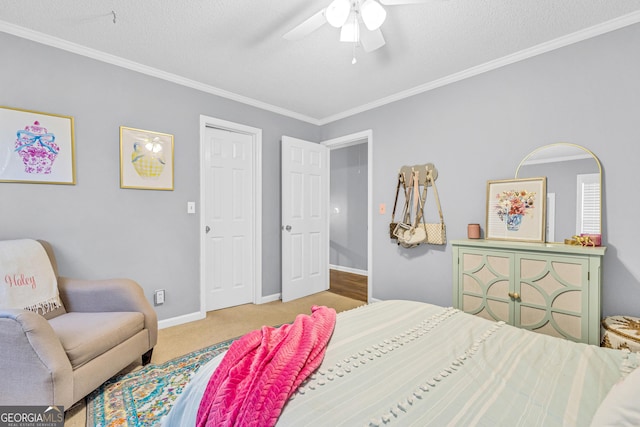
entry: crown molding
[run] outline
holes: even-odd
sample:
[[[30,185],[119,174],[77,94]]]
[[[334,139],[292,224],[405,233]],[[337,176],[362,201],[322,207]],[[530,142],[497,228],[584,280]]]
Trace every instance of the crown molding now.
[[[71,42],[0,20],[0,31],[43,44],[57,48],[83,56],[171,82],[187,87],[268,111],[319,126],[321,121],[314,118],[251,98],[231,92],[174,74],[170,73],[107,53]]]
[[[545,53],[635,24],[640,22],[640,10],[535,46],[427,83],[324,118],[315,118],[212,86],[119,57],[13,24],[0,20],[0,31],[84,56],[194,89],[315,125],[321,126],[410,97],[435,89]]]
[[[564,36],[500,58],[427,83],[360,106],[319,120],[321,126],[342,119],[419,94],[490,71],[573,44],[640,22],[640,10],[605,22]]]

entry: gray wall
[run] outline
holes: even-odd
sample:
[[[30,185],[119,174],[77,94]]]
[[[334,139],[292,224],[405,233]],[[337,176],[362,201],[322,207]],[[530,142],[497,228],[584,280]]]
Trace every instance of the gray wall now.
[[[367,207],[368,187],[367,158],[368,154],[367,143],[362,143],[356,145],[330,150],[330,264],[345,267],[367,271]]]
[[[519,161],[536,147],[555,142],[572,142],[586,147],[597,155],[603,167],[603,244],[608,247],[604,262],[602,298],[604,314],[640,315],[640,251],[637,218],[640,211],[640,199],[632,193],[633,184],[638,182],[637,167],[640,151],[638,119],[640,115],[640,55],[640,24],[631,26],[369,111],[323,126],[322,139],[328,139],[367,129],[373,129],[373,208],[373,297],[378,299],[411,298],[447,306],[452,304],[452,262],[451,247],[425,246],[407,250],[390,241],[387,235],[390,213],[379,215],[374,208],[380,203],[392,204],[398,168],[404,164],[434,162],[440,173],[437,183],[443,208],[449,240],[466,238],[467,223],[485,223],[486,180],[513,178]]]
[[[154,289],[166,288],[166,304],[156,307],[160,320],[199,311],[199,121],[202,114],[263,129],[263,274],[263,296],[280,293],[280,141],[282,134],[318,142],[320,129],[316,126],[195,90],[6,34],[0,32],[0,51],[4,60],[0,72],[0,105],[71,116],[75,118],[77,186],[15,183],[0,183],[0,239],[35,238],[49,240],[55,247],[61,275],[83,278],[131,277],[142,285],[150,301]],[[175,139],[175,191],[119,189],[119,129],[121,125],[173,134]],[[186,201],[197,201],[198,214],[189,216],[186,212]]]
[[[451,247],[423,246],[408,251],[388,240],[389,213],[380,216],[375,208],[382,202],[392,207],[397,169],[404,164],[434,162],[440,173],[438,184],[449,240],[465,238],[467,223],[485,223],[486,180],[512,178],[521,159],[539,145],[562,141],[583,145],[598,156],[603,166],[603,243],[608,247],[603,270],[603,313],[640,316],[640,270],[637,221],[640,201],[630,190],[638,180],[635,172],[640,153],[638,118],[640,114],[640,55],[640,24],[635,25],[326,125],[318,127],[79,56],[0,33],[0,51],[7,66],[0,67],[0,104],[76,117],[77,186],[0,183],[0,239],[31,237],[49,240],[55,245],[63,274],[82,278],[124,276],[140,281],[149,299],[154,288],[167,288],[167,303],[157,309],[161,320],[198,310],[199,252],[199,215],[186,215],[186,201],[199,199],[198,149],[200,113],[263,129],[263,296],[280,291],[280,135],[284,134],[317,142],[372,128],[373,132],[373,243],[373,298],[408,298],[450,306],[452,295]],[[175,192],[120,190],[118,127],[122,125],[175,134]],[[40,66],[32,66],[35,57]]]

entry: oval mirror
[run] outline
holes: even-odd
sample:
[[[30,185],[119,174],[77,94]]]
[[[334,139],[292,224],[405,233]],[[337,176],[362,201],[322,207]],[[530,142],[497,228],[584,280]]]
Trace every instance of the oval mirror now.
[[[540,147],[529,154],[521,161],[516,171],[515,178],[523,178],[547,176],[547,195],[546,242],[562,242],[566,239],[582,233],[601,234],[601,202],[602,198],[601,177],[601,165],[596,156],[589,150],[579,145],[568,143],[557,143]]]

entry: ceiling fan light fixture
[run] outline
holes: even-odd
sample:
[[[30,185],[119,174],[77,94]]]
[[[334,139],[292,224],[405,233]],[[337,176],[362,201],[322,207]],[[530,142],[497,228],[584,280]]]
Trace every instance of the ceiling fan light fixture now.
[[[334,27],[339,28],[343,26],[347,20],[349,16],[351,9],[351,5],[349,0],[333,0],[324,13],[328,23]]]
[[[360,7],[360,12],[364,23],[368,30],[373,31],[378,29],[382,25],[386,18],[386,11],[377,1],[373,0],[365,0]]]
[[[357,16],[355,13],[351,13],[349,17],[342,27],[340,34],[340,41],[345,42],[358,43],[360,39],[360,31]]]

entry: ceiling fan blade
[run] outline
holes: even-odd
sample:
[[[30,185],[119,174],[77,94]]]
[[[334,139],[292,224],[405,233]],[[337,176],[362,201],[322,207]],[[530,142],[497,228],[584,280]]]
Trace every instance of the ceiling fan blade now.
[[[306,36],[314,31],[318,29],[327,22],[325,15],[325,10],[327,9],[323,9],[318,12],[294,28],[283,35],[284,39],[295,41],[300,39]]]
[[[391,6],[397,5],[416,4],[427,3],[435,1],[433,0],[379,0],[380,3],[384,5]]]
[[[369,31],[364,29],[360,33],[360,42],[365,52],[370,52],[379,48],[385,45],[385,40],[380,29]]]

